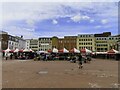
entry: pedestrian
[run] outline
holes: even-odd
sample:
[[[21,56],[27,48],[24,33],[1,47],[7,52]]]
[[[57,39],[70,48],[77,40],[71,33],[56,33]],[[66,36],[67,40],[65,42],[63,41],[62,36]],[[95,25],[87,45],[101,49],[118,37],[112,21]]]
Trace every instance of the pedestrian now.
[[[78,60],[78,68],[81,69],[83,68],[82,61],[82,55],[81,54],[77,57],[79,57]]]
[[[74,56],[72,60],[73,60],[73,63],[76,63],[76,56]]]
[[[10,59],[12,59],[13,55],[12,53],[10,56]]]
[[[8,58],[8,53],[6,53],[5,58],[6,56],[6,61]]]

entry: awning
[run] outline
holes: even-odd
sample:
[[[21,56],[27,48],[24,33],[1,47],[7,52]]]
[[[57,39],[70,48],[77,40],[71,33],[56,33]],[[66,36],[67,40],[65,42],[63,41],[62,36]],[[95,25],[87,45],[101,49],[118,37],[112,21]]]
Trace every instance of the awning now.
[[[23,52],[30,52],[30,50],[28,49],[24,49]]]
[[[29,49],[30,52],[35,52],[31,49]]]
[[[75,53],[80,53],[80,51],[75,48],[74,48],[70,50],[70,52]]]
[[[106,52],[109,54],[114,54],[118,53],[118,51],[114,49],[112,49]]]
[[[59,52],[66,53],[70,52],[66,49],[64,48],[58,51]]]
[[[52,52],[54,53],[58,53],[58,49],[54,48],[53,48]]]
[[[50,48],[47,52],[51,53],[52,51]]]
[[[107,54],[107,52],[94,52],[97,54]]]
[[[5,50],[3,51],[7,52],[10,52],[12,50],[8,48]]]
[[[19,49],[15,49],[14,52],[19,52]]]
[[[92,53],[92,51],[88,49],[84,48],[85,49],[81,49],[80,52],[83,53]]]

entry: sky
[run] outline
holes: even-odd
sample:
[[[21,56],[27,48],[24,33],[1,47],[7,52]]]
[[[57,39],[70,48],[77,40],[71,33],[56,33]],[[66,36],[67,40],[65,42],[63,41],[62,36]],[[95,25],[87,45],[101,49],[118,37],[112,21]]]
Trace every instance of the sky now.
[[[71,36],[74,36],[80,34],[92,34],[106,32],[111,32],[113,36],[118,34],[118,5],[117,1],[115,2],[3,2],[2,5],[2,14],[0,14],[0,18],[2,18],[2,24],[0,24],[0,30],[5,31],[12,35],[16,35],[19,36],[23,35],[25,39],[28,39],[42,37],[49,37],[56,36],[60,37],[73,35]]]

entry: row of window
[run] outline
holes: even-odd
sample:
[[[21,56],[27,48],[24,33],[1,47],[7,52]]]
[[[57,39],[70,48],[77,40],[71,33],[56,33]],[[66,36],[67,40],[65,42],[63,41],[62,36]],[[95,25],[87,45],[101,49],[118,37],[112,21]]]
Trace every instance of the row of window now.
[[[79,43],[79,45],[92,45],[92,43]]]
[[[32,45],[39,45],[37,44],[29,44]]]
[[[107,43],[107,41],[96,41],[96,43]]]
[[[19,45],[15,43],[15,44],[13,42],[9,42],[9,46],[10,45]]]
[[[109,38],[109,40],[118,40],[120,38]]]
[[[10,36],[9,35],[9,40],[15,41],[18,42],[19,40],[17,38]]]
[[[94,49],[91,47],[79,47],[79,49],[83,49],[86,48],[90,50]]]
[[[109,37],[107,38],[96,38],[96,40],[118,40],[120,38],[116,37],[117,38],[113,37],[110,38],[111,37]]]
[[[35,46],[31,46],[33,47],[29,47],[32,48],[39,48]]]
[[[79,41],[92,41],[92,39],[79,39]]]
[[[96,38],[96,40],[108,40],[105,38]]]
[[[95,45],[98,46],[109,46],[106,44],[101,44],[99,45]]]
[[[64,41],[64,43],[71,43],[69,42],[74,43],[76,42],[76,40],[72,40],[70,41]]]
[[[46,40],[53,40],[50,38],[39,38],[39,41]]]
[[[59,41],[59,43],[63,43],[63,41]]]
[[[48,49],[39,49],[39,51],[45,51],[50,50],[50,48]]]
[[[51,41],[40,41],[42,42],[38,42],[41,43],[51,43]]]
[[[102,50],[108,51],[107,50],[109,49],[105,48],[97,48],[97,51]]]
[[[7,44],[7,42],[6,41],[2,41],[2,44]]]
[[[79,37],[92,37],[94,35],[79,35]]]

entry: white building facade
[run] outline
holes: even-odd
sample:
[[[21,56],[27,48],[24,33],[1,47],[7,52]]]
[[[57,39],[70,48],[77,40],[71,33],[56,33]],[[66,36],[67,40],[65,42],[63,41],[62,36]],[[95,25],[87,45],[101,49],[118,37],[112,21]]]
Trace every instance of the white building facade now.
[[[26,49],[30,49],[30,39],[26,39]]]
[[[18,38],[17,38],[13,36],[9,35],[8,42],[8,47],[12,50],[16,50],[14,49],[18,48],[19,44],[19,42]]]
[[[52,51],[52,38],[47,37],[49,38],[45,37],[41,37],[43,38],[39,38],[39,51],[47,51],[51,49]]]
[[[26,40],[25,40],[21,37],[16,37],[18,40],[18,49],[25,49],[26,47]]]
[[[21,49],[25,49],[26,45],[26,42],[22,37],[14,36],[9,35],[8,42],[8,46],[11,50],[15,50],[16,48]]]

